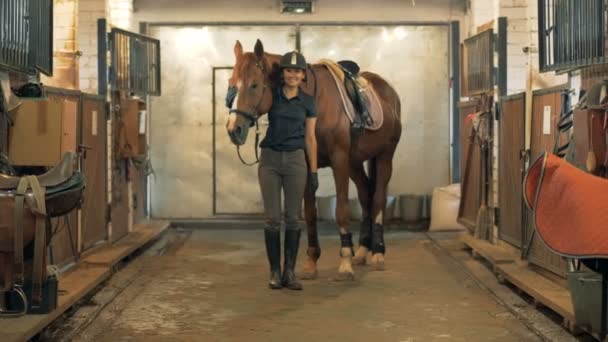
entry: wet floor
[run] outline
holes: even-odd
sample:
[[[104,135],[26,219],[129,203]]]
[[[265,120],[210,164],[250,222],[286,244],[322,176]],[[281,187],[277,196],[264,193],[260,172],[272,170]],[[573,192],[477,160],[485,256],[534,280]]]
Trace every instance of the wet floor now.
[[[103,290],[70,319],[82,327],[69,338],[74,341],[353,341],[540,341],[538,337],[470,277],[461,267],[423,233],[387,233],[386,271],[373,271],[367,266],[356,266],[355,281],[339,282],[335,280],[339,263],[339,238],[334,233],[321,236],[322,255],[319,264],[319,279],[303,282],[304,291],[274,290],[267,289],[268,268],[261,230],[171,230],[149,251],[130,262],[113,277]],[[297,261],[301,268],[306,255],[302,247]]]

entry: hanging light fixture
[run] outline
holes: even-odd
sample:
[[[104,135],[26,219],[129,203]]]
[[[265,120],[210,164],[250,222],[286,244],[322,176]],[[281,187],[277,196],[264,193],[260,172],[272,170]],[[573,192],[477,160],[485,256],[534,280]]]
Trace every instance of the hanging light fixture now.
[[[312,13],[312,4],[313,0],[281,0],[281,13],[302,14],[308,14]]]

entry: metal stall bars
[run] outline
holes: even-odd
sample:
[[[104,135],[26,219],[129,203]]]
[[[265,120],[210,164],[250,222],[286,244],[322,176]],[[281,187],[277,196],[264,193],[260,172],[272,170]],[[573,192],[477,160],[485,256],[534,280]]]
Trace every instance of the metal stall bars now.
[[[140,96],[151,95],[159,96],[161,93],[160,66],[160,41],[150,37],[117,28],[113,28],[110,34],[110,49],[111,53],[110,82],[113,91],[123,91]]]
[[[134,220],[142,218],[145,199],[146,182],[150,169],[147,155],[146,136],[139,131],[139,126],[143,122],[139,114],[146,109],[147,96],[157,96],[161,95],[160,60],[160,40],[118,28],[112,28],[106,40],[106,23],[103,18],[98,23],[100,80],[99,93],[103,96],[107,94],[108,85],[103,82],[108,71],[111,96],[112,144],[111,173],[111,201],[109,210],[112,224],[108,235],[111,241],[116,241],[130,231]],[[111,63],[108,68],[106,57],[109,50]]]
[[[32,74],[42,73],[51,76],[53,67],[53,0],[2,0],[0,4],[0,51],[0,71],[7,70],[23,73]],[[0,152],[7,152],[8,116],[2,113],[2,102],[0,99]],[[0,96],[3,92],[0,88]],[[7,93],[10,89],[4,89]]]
[[[19,72],[34,74],[38,71],[50,76],[52,75],[53,56],[53,0],[2,0],[0,4],[0,40],[0,67]]]
[[[541,72],[556,71],[578,68],[591,65],[607,63],[606,52],[606,0],[538,0],[539,58]]]
[[[494,88],[493,75],[494,67],[493,63],[494,59],[494,37],[493,30],[489,29],[467,39],[465,39],[462,48],[462,68],[461,91],[463,96],[473,96],[485,94],[493,92]]]

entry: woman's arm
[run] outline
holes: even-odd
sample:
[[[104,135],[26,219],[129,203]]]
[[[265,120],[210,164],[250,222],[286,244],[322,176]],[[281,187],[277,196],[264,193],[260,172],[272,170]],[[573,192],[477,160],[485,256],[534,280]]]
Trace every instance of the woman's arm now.
[[[309,173],[317,173],[317,144],[315,132],[316,121],[316,117],[310,117],[306,119],[306,129],[305,146],[308,158],[309,164]]]

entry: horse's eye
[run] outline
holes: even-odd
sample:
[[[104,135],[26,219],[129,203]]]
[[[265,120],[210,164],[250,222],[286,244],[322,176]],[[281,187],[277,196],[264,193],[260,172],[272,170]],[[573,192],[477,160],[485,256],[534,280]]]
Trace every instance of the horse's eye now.
[[[253,83],[251,86],[251,89],[255,89],[259,86],[258,85],[257,83]]]

